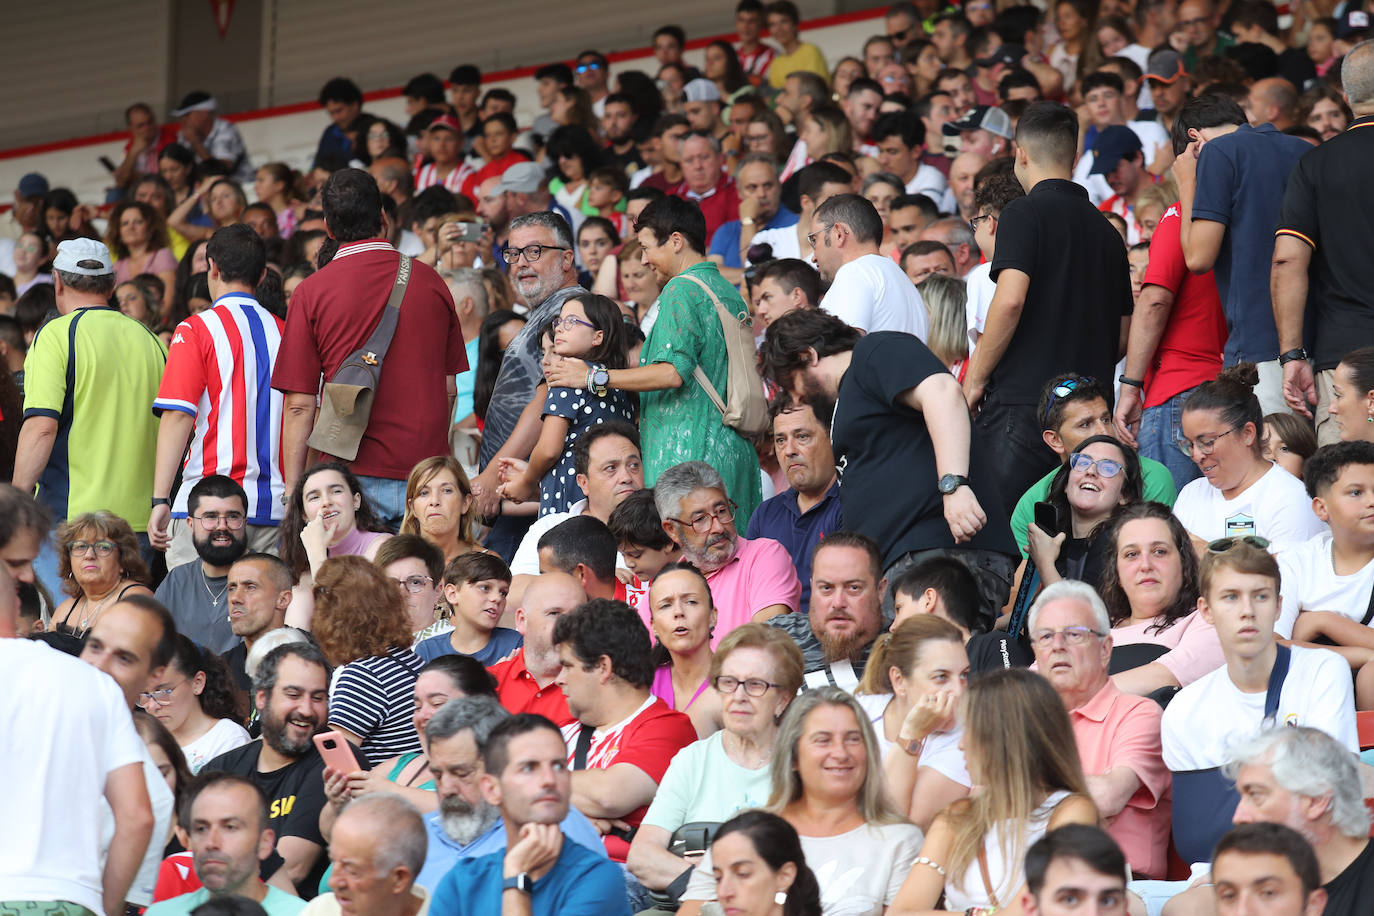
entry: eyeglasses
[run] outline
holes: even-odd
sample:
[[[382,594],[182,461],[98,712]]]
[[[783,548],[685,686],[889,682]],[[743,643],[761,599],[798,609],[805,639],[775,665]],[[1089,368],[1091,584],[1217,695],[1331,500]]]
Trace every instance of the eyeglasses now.
[[[105,558],[115,552],[116,546],[112,541],[102,540],[93,543],[82,541],[75,541],[70,544],[68,550],[70,556],[81,556],[93,551],[98,557]]]
[[[599,70],[603,67],[599,62],[591,61],[592,62],[580,63],[575,67],[575,72],[579,74]]]
[[[1123,465],[1119,462],[1109,459],[1094,459],[1082,452],[1071,454],[1068,464],[1072,471],[1086,472],[1091,468],[1095,468],[1098,475],[1103,478],[1112,478],[1122,471]]]
[[[747,695],[754,697],[762,697],[770,688],[778,688],[780,685],[757,678],[750,678],[742,680],[731,676],[719,675],[712,681],[712,685],[720,694],[728,696],[734,694],[742,684]]]
[[[529,263],[535,263],[540,259],[545,250],[551,249],[563,251],[570,251],[571,249],[565,246],[552,246],[535,244],[519,248],[512,248],[508,247],[502,250],[502,256],[504,261],[509,264],[515,264],[523,254]]]
[[[979,223],[986,220],[995,219],[994,214],[984,214],[971,218],[968,222],[969,226],[975,233],[978,231]]]
[[[723,504],[719,505],[709,513],[698,513],[690,521],[669,517],[668,520],[691,527],[697,534],[704,534],[709,531],[713,520],[721,522],[722,526],[731,523],[734,519],[737,506],[732,501],[728,500]]]
[[[589,328],[593,330],[597,330],[595,325],[579,318],[575,316],[570,315],[554,319],[551,323],[553,330],[571,330],[579,325]]]
[[[187,679],[184,679],[176,684],[170,686],[139,694],[137,705],[142,709],[154,704],[160,707],[168,705],[175,689],[185,683]]]
[[[393,578],[398,587],[412,594],[417,594],[433,583],[432,577],[416,575],[412,575],[402,579],[398,578]]]
[[[1267,550],[1270,544],[1268,540],[1262,537],[1250,535],[1220,538],[1207,543],[1207,549],[1209,553],[1218,554],[1227,552],[1238,544],[1243,543],[1262,550]]]
[[[1030,634],[1030,638],[1035,647],[1046,649],[1050,648],[1056,643],[1056,638],[1062,636],[1066,646],[1078,646],[1084,644],[1091,637],[1101,637],[1106,634],[1085,626],[1070,626],[1058,629],[1042,629]]]
[[[220,527],[221,522],[230,530],[241,530],[246,520],[244,513],[232,512],[226,513],[207,513],[197,516],[192,516],[201,526],[204,530],[211,531]]]
[[[1199,17],[1187,20],[1182,20],[1177,23],[1177,26],[1182,29],[1189,29],[1204,26],[1210,24],[1211,20],[1210,16],[1206,17]]]
[[[1081,377],[1068,379],[1053,388],[1042,418],[1042,428],[1048,427],[1048,419],[1057,400],[1065,398],[1079,387],[1095,383],[1094,377]]]
[[[814,249],[816,236],[826,234],[833,226],[828,226],[812,232],[807,235],[808,245]]]
[[[1213,451],[1218,440],[1238,429],[1234,427],[1212,437],[1200,437],[1195,440],[1181,439],[1177,444],[1181,452],[1187,457],[1191,458],[1195,447],[1202,456],[1210,455]]]

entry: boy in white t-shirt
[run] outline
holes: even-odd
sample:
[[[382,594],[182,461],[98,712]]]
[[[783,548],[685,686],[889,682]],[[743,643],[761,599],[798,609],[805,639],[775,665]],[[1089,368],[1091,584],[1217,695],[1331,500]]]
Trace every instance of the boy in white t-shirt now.
[[[1293,637],[1294,645],[1311,646],[1323,638],[1334,644],[1331,649],[1345,658],[1356,675],[1357,708],[1374,709],[1374,641],[1374,630],[1369,624],[1374,618],[1374,565],[1374,443],[1359,441],[1334,443],[1317,451],[1306,463],[1304,476],[1315,514],[1330,527],[1300,546],[1281,552],[1279,560],[1282,576],[1282,613],[1276,629],[1281,635]]]

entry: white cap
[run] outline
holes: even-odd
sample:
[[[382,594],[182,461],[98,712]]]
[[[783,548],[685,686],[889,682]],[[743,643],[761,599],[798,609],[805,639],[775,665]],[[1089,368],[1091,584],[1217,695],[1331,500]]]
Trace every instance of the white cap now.
[[[712,81],[703,77],[692,80],[684,86],[684,96],[686,102],[703,102],[720,101],[722,97],[716,84]]]
[[[52,263],[54,269],[66,273],[89,276],[101,276],[113,273],[113,262],[107,246],[102,241],[86,238],[75,238],[60,242]]]

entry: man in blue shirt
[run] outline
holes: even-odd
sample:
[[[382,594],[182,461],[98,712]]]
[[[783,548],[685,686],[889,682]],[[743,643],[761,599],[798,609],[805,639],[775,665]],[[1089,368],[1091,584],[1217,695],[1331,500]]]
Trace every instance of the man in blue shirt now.
[[[797,404],[787,397],[777,400],[773,409],[773,442],[779,464],[791,485],[789,489],[764,501],[751,517],[745,539],[770,538],[780,542],[791,556],[802,584],[801,608],[809,607],[812,554],[817,544],[828,534],[842,529],[840,496],[833,452],[828,432],[809,404]]]
[[[424,727],[429,750],[429,768],[439,799],[438,811],[423,816],[429,840],[428,854],[415,882],[433,893],[447,874],[460,859],[486,856],[506,849],[506,833],[499,808],[483,799],[479,785],[482,770],[479,747],[487,741],[494,728],[511,716],[494,697],[480,695],[450,700],[439,709]],[[584,815],[571,807],[561,827],[569,838],[604,859],[608,857],[599,834]]]
[[[732,284],[742,281],[743,256],[755,235],[763,230],[793,226],[798,222],[798,214],[781,205],[781,188],[777,164],[769,154],[752,153],[744,157],[736,172],[736,182],[739,195],[739,219],[723,223],[712,236],[708,248],[708,258],[722,268],[721,272]]]
[[[486,856],[462,859],[439,884],[430,909],[431,916],[489,916],[496,913],[511,916],[630,916],[623,873],[615,864],[568,840],[560,826],[569,813],[572,791],[567,747],[557,726],[540,715],[518,714],[496,725],[481,751],[484,770],[479,779],[485,801],[499,807],[506,832],[506,850]]]
[[[1188,146],[1171,167],[1180,189],[1180,241],[1188,269],[1198,275],[1213,269],[1228,327],[1223,363],[1229,367],[1241,362],[1256,362],[1261,378],[1255,392],[1264,413],[1291,411],[1283,396],[1277,332],[1270,296],[1270,271],[1274,250],[1274,233],[1289,175],[1300,157],[1312,148],[1306,141],[1280,133],[1272,124],[1249,125],[1243,108],[1228,96],[1213,94],[1196,97],[1182,108],[1172,128],[1179,146],[1186,140]]]

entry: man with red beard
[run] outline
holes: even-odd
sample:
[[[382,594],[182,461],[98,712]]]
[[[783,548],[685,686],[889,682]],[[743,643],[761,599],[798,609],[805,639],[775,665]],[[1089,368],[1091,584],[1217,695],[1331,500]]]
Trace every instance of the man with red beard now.
[[[254,696],[261,716],[262,738],[211,760],[203,767],[207,772],[221,770],[244,777],[261,789],[269,802],[268,826],[276,836],[276,852],[284,859],[286,871],[304,900],[313,897],[328,861],[321,854],[326,844],[319,827],[320,813],[327,801],[323,785],[325,765],[312,739],[323,730],[328,719],[328,663],[318,648],[308,643],[292,643],[272,649],[259,665],[254,682]],[[366,759],[355,750],[354,755],[361,769],[366,769]]]
[[[790,635],[801,650],[804,658],[804,679],[807,690],[829,684],[851,692],[857,687],[874,642],[883,629],[880,582],[882,571],[878,545],[865,535],[849,531],[829,533],[813,551],[811,570],[811,601],[808,615],[784,614],[772,618],[769,623]]]

